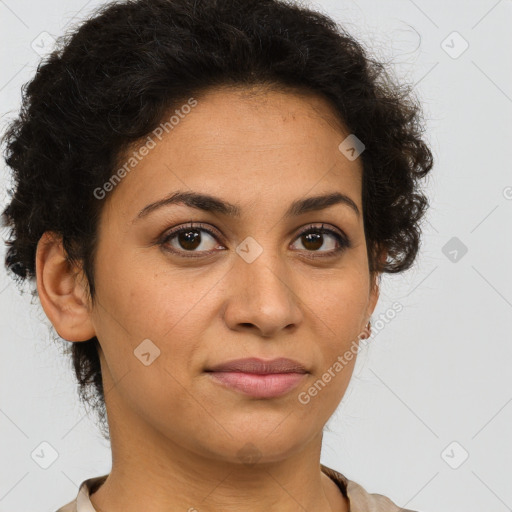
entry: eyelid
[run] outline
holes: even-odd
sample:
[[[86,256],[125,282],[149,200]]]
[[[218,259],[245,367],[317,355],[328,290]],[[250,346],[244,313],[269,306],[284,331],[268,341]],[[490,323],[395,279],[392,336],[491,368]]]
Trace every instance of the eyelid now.
[[[345,250],[352,247],[351,239],[342,231],[334,226],[328,227],[324,227],[326,223],[313,223],[302,229],[298,233],[295,237],[294,241],[300,237],[311,232],[318,232],[324,234],[329,234],[337,240],[339,247],[333,250],[327,251],[304,251],[308,254],[307,258],[312,259],[335,257],[341,254]]]
[[[348,238],[343,231],[333,226],[329,225],[328,224],[326,228],[326,223],[309,223],[305,227],[300,229],[296,236],[300,236],[307,233],[311,231],[317,231],[330,234],[331,233],[336,234],[342,237],[348,241]]]
[[[190,221],[190,222],[180,225],[165,232],[158,240],[158,244],[163,245],[167,244],[172,238],[184,231],[189,230],[196,230],[205,231],[211,236],[217,240],[224,238],[222,233],[206,224],[200,222]],[[193,254],[193,251],[176,251],[170,250],[170,252],[187,253],[187,252]],[[213,251],[201,251],[196,254],[201,254],[210,253]]]
[[[292,244],[300,237],[311,232],[319,232],[325,234],[329,234],[335,237],[339,245],[337,249],[326,251],[305,251],[310,253],[309,258],[320,258],[324,257],[335,256],[351,246],[351,242],[347,235],[341,230],[335,226],[325,227],[325,223],[310,223],[299,229],[293,239]],[[164,233],[158,243],[164,246],[173,238],[182,232],[188,229],[193,230],[202,230],[206,232],[218,241],[224,237],[219,231],[209,225],[198,222],[191,221],[185,224],[180,225]],[[190,251],[169,249],[165,249],[171,253],[196,258],[205,257],[219,250],[215,249],[208,251]]]

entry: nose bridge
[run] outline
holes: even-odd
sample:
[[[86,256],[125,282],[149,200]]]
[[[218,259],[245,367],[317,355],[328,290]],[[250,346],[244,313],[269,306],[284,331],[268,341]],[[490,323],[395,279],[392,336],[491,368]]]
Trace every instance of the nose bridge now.
[[[235,262],[232,275],[232,294],[230,294],[226,320],[230,323],[232,328],[239,324],[252,324],[268,335],[288,325],[298,323],[300,319],[299,301],[293,286],[286,262],[276,244],[272,244],[270,236],[260,237],[260,243],[250,236],[240,243],[236,250],[238,258]]]
[[[267,297],[267,300],[283,300],[288,298],[291,292],[286,263],[281,256],[279,247],[271,243],[271,236],[259,237],[260,243],[253,237],[249,236],[237,247],[236,251],[239,257],[236,271],[242,274],[246,285],[249,289],[249,295],[262,294]],[[279,296],[274,297],[275,293]]]

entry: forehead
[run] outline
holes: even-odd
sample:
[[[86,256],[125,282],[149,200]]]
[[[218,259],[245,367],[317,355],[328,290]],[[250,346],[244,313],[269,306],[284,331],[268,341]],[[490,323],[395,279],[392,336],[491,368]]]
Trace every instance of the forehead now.
[[[348,133],[331,103],[326,99],[305,89],[280,90],[261,86],[253,86],[249,88],[224,86],[209,90],[197,98],[198,103],[194,110],[196,124],[208,121],[207,125],[201,125],[203,136],[207,136],[210,126],[213,130],[222,126],[222,133],[211,130],[210,135],[221,136],[224,140],[232,136],[241,140],[244,132],[257,134],[258,139],[243,141],[249,148],[258,142],[267,143],[271,141],[284,143],[288,140],[296,144],[298,135],[311,136],[311,122],[315,125],[314,131],[318,133],[318,139],[322,139],[329,131],[337,134]],[[191,123],[183,123],[183,131],[199,128]],[[278,141],[274,139],[279,136]]]
[[[270,199],[283,200],[289,195],[294,198],[305,195],[316,186],[323,190],[330,187],[355,195],[354,202],[359,202],[362,167],[360,159],[349,161],[337,147],[349,134],[327,100],[313,94],[258,89],[220,88],[195,97],[195,106],[181,110],[176,106],[163,121],[173,118],[172,127],[169,123],[158,137],[150,132],[151,148],[123,178],[109,198],[126,212],[133,212],[144,204],[176,189],[189,189],[222,197],[232,202],[240,202],[244,198],[253,204],[264,196]],[[149,139],[145,139],[126,153],[125,161]]]

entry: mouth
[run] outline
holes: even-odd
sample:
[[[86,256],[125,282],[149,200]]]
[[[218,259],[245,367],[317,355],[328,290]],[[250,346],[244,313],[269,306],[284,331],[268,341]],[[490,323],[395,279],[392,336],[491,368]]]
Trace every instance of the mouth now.
[[[205,370],[215,382],[226,388],[257,398],[274,398],[285,395],[298,386],[306,377],[308,373],[304,366],[296,361],[286,358],[280,358],[269,361],[262,360],[257,358],[249,358],[230,361],[215,366]]]

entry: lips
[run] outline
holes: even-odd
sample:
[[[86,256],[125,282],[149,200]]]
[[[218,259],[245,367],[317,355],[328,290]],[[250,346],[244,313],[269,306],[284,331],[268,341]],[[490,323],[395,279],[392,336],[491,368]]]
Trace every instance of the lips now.
[[[229,361],[212,367],[206,370],[214,382],[228,389],[256,398],[276,398],[287,394],[305,379],[308,372],[301,363],[287,358],[280,358],[269,361],[262,360],[257,358],[248,358]]]
[[[238,359],[219,364],[210,368],[206,371],[221,372],[239,372],[257,374],[270,374],[293,373],[307,373],[306,369],[298,362],[288,358],[279,358],[267,361],[257,358],[247,358],[245,359]]]

